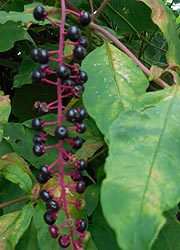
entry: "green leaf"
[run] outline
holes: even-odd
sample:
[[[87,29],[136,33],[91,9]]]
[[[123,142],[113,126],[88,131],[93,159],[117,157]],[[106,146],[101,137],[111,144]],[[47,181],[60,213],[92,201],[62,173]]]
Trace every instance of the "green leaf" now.
[[[153,246],[152,250],[179,250],[180,248],[180,242],[179,238],[180,232],[180,225],[179,221],[175,220],[175,218],[172,218],[168,220],[166,224],[163,228],[158,237],[154,245]]]
[[[118,28],[126,32],[133,32],[137,33],[138,31],[140,32],[144,30],[153,30],[151,29],[156,27],[155,26],[151,20],[150,17],[150,11],[145,4],[142,3],[137,1],[125,0],[109,0],[106,6],[103,10],[104,13],[105,11],[106,17],[105,17],[109,22],[113,21],[116,24]],[[100,0],[95,0],[101,4],[103,2]],[[107,17],[111,19],[109,21]]]
[[[33,204],[28,204],[20,211],[19,211],[1,216],[0,219],[0,249],[3,250],[14,250],[14,248],[17,244],[19,240],[27,229],[28,228],[32,218],[34,209],[32,205]]]
[[[179,131],[180,123],[180,114],[179,110],[180,104],[180,91],[179,87],[171,87],[169,90],[169,95],[152,107],[144,110],[144,112],[128,111],[117,118],[109,129],[109,155],[105,165],[106,177],[102,185],[102,205],[104,214],[108,222],[115,231],[119,245],[125,250],[149,250],[165,222],[164,212],[176,206],[180,199],[180,188],[179,184],[180,172],[180,164],[179,166],[180,156],[179,152],[180,144],[180,135]]]
[[[5,178],[14,183],[18,184],[25,192],[30,193],[32,188],[32,182],[30,176],[29,178],[29,174],[31,174],[31,172],[26,162],[19,156],[15,153],[11,153],[11,154],[4,155],[4,156],[0,158],[0,168],[1,174],[5,176]]]
[[[91,232],[92,238],[96,245],[98,250],[111,250],[109,249],[116,250],[120,250],[116,242],[116,240],[114,232],[112,231],[103,215],[100,205],[98,205],[98,206],[92,215],[92,223],[88,225],[88,230]],[[114,204],[115,200],[113,203]],[[89,250],[88,248],[87,250]]]
[[[180,42],[176,28],[176,20],[175,15],[174,15],[172,10],[165,5],[162,0],[151,1],[147,0],[139,0],[145,3],[152,10],[152,14],[151,16],[154,23],[160,28],[164,35],[167,41],[168,45],[167,60],[170,66],[173,66],[180,65],[180,59],[179,55],[180,47]]]
[[[92,213],[96,208],[98,204],[100,192],[100,189],[98,185],[97,184],[93,184],[89,186],[88,186],[85,191],[85,201],[86,203],[85,212],[89,217]]]
[[[32,39],[26,30],[23,29],[20,22],[17,22],[15,23],[11,21],[8,22],[4,24],[0,24],[0,35],[1,39],[0,48],[0,52],[6,51],[12,48],[13,47],[15,42],[21,40],[28,40],[32,42],[33,44],[33,40]]]
[[[3,92],[1,90],[0,93],[0,141],[2,140],[3,132],[2,125],[7,123],[8,121],[8,120],[10,113],[11,109],[9,96],[7,95],[3,96]]]
[[[145,91],[148,86],[148,82],[145,76],[142,72],[130,58],[111,44],[106,43],[101,47],[95,50],[87,56],[84,62],[82,69],[88,72],[89,78],[88,82],[86,85],[85,92],[83,96],[84,103],[87,109],[89,114],[93,117],[102,133],[106,135],[109,127],[113,120],[125,109],[131,108],[136,101],[137,97],[146,92]]]

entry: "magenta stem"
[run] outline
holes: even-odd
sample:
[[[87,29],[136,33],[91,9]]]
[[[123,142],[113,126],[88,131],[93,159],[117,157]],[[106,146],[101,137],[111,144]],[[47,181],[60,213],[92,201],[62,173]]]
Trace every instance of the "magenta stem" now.
[[[78,17],[80,16],[80,14],[72,10],[68,9],[66,9],[66,12],[74,15]]]
[[[59,27],[60,29],[61,26],[62,25],[54,21],[50,18],[47,16],[44,18],[49,21],[57,27]]]
[[[49,80],[45,78],[43,78],[42,81],[43,82],[53,85],[57,85],[57,82],[54,82]]]

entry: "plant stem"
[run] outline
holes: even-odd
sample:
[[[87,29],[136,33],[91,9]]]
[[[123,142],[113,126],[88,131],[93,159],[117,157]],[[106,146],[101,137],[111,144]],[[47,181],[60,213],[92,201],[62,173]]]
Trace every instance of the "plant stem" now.
[[[94,14],[92,18],[92,21],[94,21],[96,17],[97,17],[107,4],[108,4],[109,0],[104,0],[100,6]]]
[[[17,203],[21,201],[26,200],[30,197],[28,196],[24,196],[19,198],[6,202],[5,202],[1,204],[0,205],[0,209],[1,209],[7,206]]]
[[[127,47],[111,34],[107,31],[103,29],[103,28],[92,22],[91,21],[90,26],[91,28],[96,30],[103,34],[107,37],[119,48],[133,60],[142,70],[147,76],[150,76],[150,70],[143,65],[137,58]],[[165,88],[170,86],[162,80],[163,79],[158,78],[154,80],[160,87]]]

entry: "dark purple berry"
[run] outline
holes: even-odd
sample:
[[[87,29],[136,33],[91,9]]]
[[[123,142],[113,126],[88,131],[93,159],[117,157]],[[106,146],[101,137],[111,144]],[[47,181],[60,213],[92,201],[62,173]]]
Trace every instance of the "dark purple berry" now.
[[[80,29],[76,26],[73,26],[69,28],[67,32],[67,36],[71,41],[76,42],[80,39],[81,35],[81,33]]]
[[[88,74],[84,71],[80,71],[79,76],[79,82],[82,84],[86,83],[88,79]]]
[[[49,225],[53,225],[55,223],[56,219],[56,217],[52,215],[47,212],[44,214],[44,219],[47,224]]]
[[[49,179],[44,176],[39,172],[38,173],[36,177],[37,181],[42,184],[46,183],[48,180]]]
[[[70,74],[71,76],[71,72],[70,68],[69,68],[66,66],[62,65],[58,67],[56,71],[56,73],[57,77],[58,77],[64,80],[68,78],[69,78]]]
[[[38,118],[33,118],[32,121],[32,128],[35,130],[41,130],[42,128],[42,126],[44,122],[42,119]]]
[[[85,48],[87,48],[89,44],[88,40],[85,36],[81,36],[80,41],[79,39],[79,44]]]
[[[76,126],[76,132],[80,133],[84,133],[86,131],[86,127],[85,124],[81,123],[78,123]]]
[[[81,232],[82,234],[86,229],[87,225],[85,220],[83,219],[81,219],[76,223],[76,227],[77,231]]]
[[[56,225],[53,225],[49,226],[49,233],[51,234],[52,238],[57,238],[59,234],[59,230],[57,226]]]
[[[48,202],[47,201],[52,199],[52,195],[50,195],[50,193],[48,191],[44,190],[42,190],[40,194],[40,197],[44,202]]]
[[[88,25],[91,21],[91,14],[88,12],[83,12],[85,11],[81,12],[79,19],[79,23],[83,26],[84,26]]]
[[[76,182],[77,181],[78,181],[82,180],[83,176],[81,172],[81,171],[76,170],[72,172],[71,173],[71,179]]]
[[[32,72],[31,76],[33,84],[34,83],[41,83],[41,82],[43,75],[41,71],[39,70],[35,70],[37,71]]]
[[[39,172],[44,176],[48,178],[50,178],[51,174],[52,173],[48,170],[48,166],[46,165],[44,165],[40,167]]]
[[[30,53],[30,55],[33,61],[34,60],[36,63],[38,60],[38,55],[39,49],[38,48],[34,48]]]
[[[82,60],[86,57],[87,53],[87,51],[83,46],[79,45],[75,47],[73,51],[74,55],[74,57],[78,60]]]
[[[76,188],[77,193],[81,194],[85,191],[86,185],[86,183],[82,180],[81,180],[77,183]]]
[[[57,139],[61,139],[62,140],[68,137],[68,129],[67,128],[63,126],[60,126],[56,128],[55,132],[55,136]]]
[[[71,146],[72,148],[77,150],[77,149],[81,148],[82,144],[83,144],[83,140],[78,137],[74,138],[74,139],[71,144]]]
[[[49,213],[53,213],[56,212],[59,208],[59,207],[56,201],[54,200],[48,200],[46,204],[46,207]]]
[[[76,98],[80,98],[82,95],[84,91],[84,87],[81,85],[76,85],[73,89],[73,93]]]
[[[33,147],[33,151],[34,155],[39,156],[43,156],[41,155],[45,154],[44,146],[41,144],[35,144]]]
[[[82,121],[83,120],[87,117],[87,113],[85,109],[83,108],[78,108],[79,116],[79,120],[77,121]]]
[[[80,116],[77,110],[75,109],[69,109],[66,113],[66,119],[71,122],[75,122],[79,120],[79,116]]]
[[[40,144],[45,143],[46,139],[45,141],[45,138],[38,134],[33,137],[33,142],[36,144]]]
[[[79,161],[78,159],[77,165],[78,169],[82,171],[87,169],[87,163],[84,159],[80,159]]]
[[[63,248],[67,248],[70,244],[70,237],[67,235],[62,235],[61,237],[60,235],[59,241],[58,239],[59,245]]]
[[[40,64],[47,64],[49,59],[48,51],[44,49],[40,49],[38,50],[37,59]]]
[[[39,21],[43,20],[45,18],[46,14],[46,13],[45,9],[41,6],[37,6],[33,11],[33,15],[36,20]]]

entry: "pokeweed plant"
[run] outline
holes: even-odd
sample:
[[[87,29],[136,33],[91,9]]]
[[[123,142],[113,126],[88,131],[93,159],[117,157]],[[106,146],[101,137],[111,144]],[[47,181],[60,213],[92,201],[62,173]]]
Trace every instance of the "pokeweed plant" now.
[[[173,3],[159,0],[153,1],[146,0],[136,1],[99,0],[93,1],[39,1],[42,3],[28,3],[17,0],[14,4],[6,3],[0,9],[0,31],[1,35],[0,54],[1,78],[3,82],[0,103],[1,116],[0,131],[1,140],[0,177],[0,249],[35,250],[47,249],[90,250],[120,249],[125,250],[151,250],[171,249],[175,250],[180,248],[179,233],[180,229],[178,204],[180,200],[179,150],[180,146],[179,129],[180,114],[179,69],[180,61],[179,56],[180,48],[178,20],[176,11],[172,10]]]

